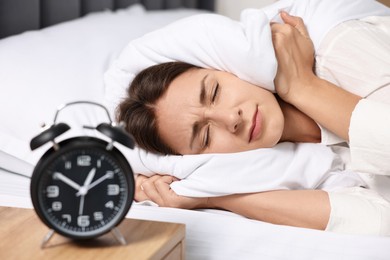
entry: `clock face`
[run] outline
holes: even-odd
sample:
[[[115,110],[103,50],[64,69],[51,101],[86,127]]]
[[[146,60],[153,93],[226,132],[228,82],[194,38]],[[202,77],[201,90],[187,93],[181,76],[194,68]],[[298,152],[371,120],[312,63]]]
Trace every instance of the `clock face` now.
[[[133,200],[134,186],[133,174],[128,163],[121,153],[115,148],[107,150],[107,142],[91,137],[78,137],[59,143],[59,150],[50,149],[39,161],[33,173],[31,184],[31,194],[34,206],[39,216],[46,224],[57,232],[72,238],[89,238],[101,235],[117,225],[124,217],[128,211]]]

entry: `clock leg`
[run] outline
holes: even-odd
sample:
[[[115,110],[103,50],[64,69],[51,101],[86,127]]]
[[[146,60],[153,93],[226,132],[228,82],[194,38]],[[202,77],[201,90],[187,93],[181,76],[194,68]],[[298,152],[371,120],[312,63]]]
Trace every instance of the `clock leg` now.
[[[47,233],[43,239],[42,243],[41,244],[41,245],[42,250],[45,246],[47,244],[54,234],[54,230],[52,229],[50,229],[48,233]]]
[[[127,243],[124,237],[119,230],[115,227],[111,229],[111,231],[114,236],[117,240],[117,241],[123,245],[126,245]]]

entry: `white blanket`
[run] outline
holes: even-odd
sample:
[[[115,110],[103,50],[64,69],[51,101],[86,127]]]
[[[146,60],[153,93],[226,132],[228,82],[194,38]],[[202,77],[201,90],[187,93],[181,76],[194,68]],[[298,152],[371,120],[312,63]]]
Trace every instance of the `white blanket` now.
[[[337,1],[317,0],[283,0],[261,10],[250,9],[243,11],[241,21],[235,21],[219,15],[211,14],[198,15],[181,20],[129,43],[120,56],[105,76],[107,105],[113,110],[125,95],[125,91],[135,75],[143,69],[154,64],[176,60],[191,63],[199,66],[231,72],[243,79],[272,91],[274,90],[273,81],[277,66],[273,50],[269,22],[278,18],[279,10],[285,10],[294,15],[301,16],[306,23],[316,49],[319,47],[322,39],[331,28],[343,21],[375,15],[390,15],[389,9],[373,0],[341,0]],[[142,152],[133,152],[128,158],[136,165],[142,165],[146,167],[134,168],[135,172],[172,174],[185,180],[172,184],[172,188],[179,194],[190,196],[215,196],[236,193],[254,192],[275,189],[307,189],[320,188],[329,189],[342,185],[360,185],[361,181],[354,173],[333,174],[342,170],[342,163],[334,168],[335,157],[329,148],[310,145],[282,144],[273,149],[263,149],[233,154],[194,155],[181,157],[169,156],[162,157]],[[292,157],[297,163],[290,163]]]

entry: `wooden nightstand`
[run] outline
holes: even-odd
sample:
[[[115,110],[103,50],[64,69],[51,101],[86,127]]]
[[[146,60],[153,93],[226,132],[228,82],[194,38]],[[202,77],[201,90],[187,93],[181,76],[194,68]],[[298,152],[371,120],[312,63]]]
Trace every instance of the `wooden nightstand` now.
[[[170,223],[149,221],[130,219],[125,219],[118,227],[121,232],[127,241],[127,245],[123,246],[119,244],[111,233],[106,234],[98,239],[78,242],[74,242],[57,234],[56,233],[43,250],[40,246],[43,238],[49,230],[39,219],[33,209],[25,209],[5,207],[0,207],[0,259],[64,259],[68,260],[73,259],[91,259],[95,260],[100,259],[163,259],[168,260],[185,259],[185,225]]]

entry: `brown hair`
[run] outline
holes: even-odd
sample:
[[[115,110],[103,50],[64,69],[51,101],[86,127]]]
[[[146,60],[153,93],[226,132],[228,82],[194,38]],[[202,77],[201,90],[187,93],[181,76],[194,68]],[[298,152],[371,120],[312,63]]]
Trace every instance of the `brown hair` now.
[[[127,91],[127,96],[119,105],[116,110],[116,119],[125,123],[125,130],[132,134],[138,146],[148,151],[163,154],[178,154],[165,143],[161,138],[158,131],[155,109],[155,105],[159,98],[163,96],[171,82],[177,77],[183,73],[189,70],[197,67],[193,65],[181,62],[169,62],[152,66],[145,69],[138,74],[131,83]]]

